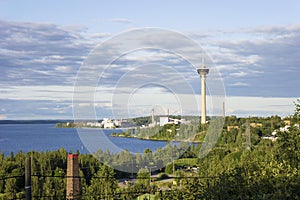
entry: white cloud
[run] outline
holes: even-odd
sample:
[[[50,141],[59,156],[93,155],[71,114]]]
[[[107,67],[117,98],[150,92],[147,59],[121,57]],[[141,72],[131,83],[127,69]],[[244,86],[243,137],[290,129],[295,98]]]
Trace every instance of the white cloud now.
[[[64,72],[70,72],[72,69],[72,67],[68,66],[57,66],[59,67],[55,67],[56,72],[57,71]]]
[[[30,100],[34,101],[45,100],[53,100],[57,101],[61,100],[72,100],[73,88],[73,86],[53,86],[49,85],[51,86],[13,86],[6,88],[0,88],[1,98],[1,99],[20,100]]]
[[[113,22],[124,24],[128,24],[132,23],[132,21],[126,18],[115,18],[110,20]]]
[[[249,74],[243,71],[238,71],[240,72],[231,73],[230,75],[234,77],[243,77],[248,75]]]
[[[249,86],[249,84],[242,82],[236,82],[231,84],[230,85],[230,86],[239,87],[240,87],[243,86],[241,87],[248,86]]]
[[[99,39],[106,38],[112,36],[112,34],[107,32],[102,32],[104,33],[96,33],[88,34],[87,37],[94,39]]]

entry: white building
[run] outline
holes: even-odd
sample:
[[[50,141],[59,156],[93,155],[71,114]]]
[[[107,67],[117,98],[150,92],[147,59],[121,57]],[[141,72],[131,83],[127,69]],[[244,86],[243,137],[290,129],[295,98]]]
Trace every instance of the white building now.
[[[115,124],[112,122],[106,122],[108,123],[104,123],[104,128],[106,129],[110,129],[115,128]]]
[[[102,124],[98,122],[87,122],[87,126],[94,127],[102,127]]]
[[[160,126],[164,126],[164,125],[169,123],[169,118],[167,117],[160,117]]]
[[[163,126],[167,124],[177,124],[175,125],[180,124],[190,124],[190,121],[188,121],[185,119],[175,119],[167,117],[160,117],[160,126]]]
[[[116,127],[120,127],[122,124],[122,120],[114,120],[113,122]]]

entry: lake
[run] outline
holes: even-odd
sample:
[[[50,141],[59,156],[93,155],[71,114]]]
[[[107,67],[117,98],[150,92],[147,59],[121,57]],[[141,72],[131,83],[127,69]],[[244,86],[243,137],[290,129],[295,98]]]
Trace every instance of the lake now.
[[[16,153],[20,151],[26,152],[31,151],[44,151],[48,150],[50,151],[57,150],[62,147],[69,151],[76,152],[78,149],[80,153],[85,153],[94,152],[98,149],[105,150],[109,148],[110,152],[118,152],[127,149],[132,153],[143,152],[147,147],[153,151],[160,147],[164,147],[167,143],[163,141],[157,141],[141,140],[133,138],[112,137],[108,136],[113,132],[119,132],[122,130],[85,129],[59,128],[55,128],[55,124],[0,124],[0,152],[2,152],[6,155],[8,155],[12,152]]]

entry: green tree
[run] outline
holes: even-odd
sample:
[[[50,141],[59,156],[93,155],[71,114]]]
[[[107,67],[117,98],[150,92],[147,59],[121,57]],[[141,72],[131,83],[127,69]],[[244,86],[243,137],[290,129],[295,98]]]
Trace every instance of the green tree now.
[[[300,111],[300,99],[298,99],[294,102],[295,108],[294,118],[298,121],[296,122],[299,123]]]
[[[203,190],[204,188],[202,183],[199,177],[197,176],[195,177],[190,177],[182,180],[183,193],[182,196],[183,197],[182,199],[190,200],[194,200],[203,199]]]
[[[105,165],[103,165],[99,170],[96,175],[92,178],[91,183],[91,184],[88,188],[87,194],[84,194],[84,196],[88,196],[90,200],[103,199],[112,199],[116,191],[117,187],[117,181],[114,177],[114,170],[111,168]]]
[[[300,161],[300,129],[297,127],[292,126],[292,127],[289,128],[289,131],[285,132],[280,132],[278,135],[279,139],[278,140],[278,144],[279,148],[278,153],[279,159],[280,157],[282,161],[287,161],[294,167],[299,167]]]
[[[52,182],[53,186],[54,193],[53,195],[57,197],[64,198],[66,193],[66,179],[64,178],[65,174],[64,170],[61,170],[63,169],[57,167],[54,172],[54,177],[52,178],[53,184]],[[83,176],[81,173],[80,176]]]
[[[146,168],[142,168],[138,171],[137,178],[138,176],[138,180],[137,183],[143,185],[147,188],[149,188],[149,184],[150,174],[149,170]]]
[[[8,194],[7,195],[8,199],[14,199],[16,198],[17,190],[17,182],[16,178],[10,178],[6,180],[5,183],[5,188],[4,192]]]

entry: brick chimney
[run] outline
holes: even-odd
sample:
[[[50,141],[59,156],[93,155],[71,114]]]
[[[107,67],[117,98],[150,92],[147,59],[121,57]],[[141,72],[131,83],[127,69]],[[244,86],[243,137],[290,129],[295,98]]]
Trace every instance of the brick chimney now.
[[[79,172],[78,155],[76,154],[68,154],[67,169],[66,188],[66,199],[69,200],[76,200],[80,199],[80,185]]]

